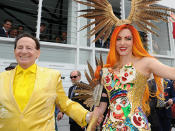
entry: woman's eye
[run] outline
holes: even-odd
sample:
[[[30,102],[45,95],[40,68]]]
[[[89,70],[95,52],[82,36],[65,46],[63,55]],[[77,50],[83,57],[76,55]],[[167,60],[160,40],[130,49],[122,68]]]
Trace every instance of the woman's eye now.
[[[117,42],[119,40],[121,40],[121,38],[117,38]]]
[[[129,38],[125,38],[128,40],[132,40],[132,38],[128,37]]]

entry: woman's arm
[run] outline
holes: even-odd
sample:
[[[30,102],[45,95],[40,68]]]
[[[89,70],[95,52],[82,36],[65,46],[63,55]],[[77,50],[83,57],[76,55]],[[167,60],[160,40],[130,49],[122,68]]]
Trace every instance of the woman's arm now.
[[[96,130],[96,126],[99,126],[100,124],[103,120],[103,119],[98,120],[100,119],[98,119],[101,115],[102,117],[107,107],[107,103],[106,100],[107,98],[108,100],[107,95],[106,93],[102,93],[101,101],[99,105],[100,106],[98,106],[94,108],[92,117],[88,126],[87,131],[95,131]]]
[[[147,65],[147,67],[150,73],[153,73],[160,77],[165,78],[172,80],[175,80],[175,68],[173,67],[168,66],[163,64],[156,59],[154,58],[146,58],[146,62],[145,62]]]

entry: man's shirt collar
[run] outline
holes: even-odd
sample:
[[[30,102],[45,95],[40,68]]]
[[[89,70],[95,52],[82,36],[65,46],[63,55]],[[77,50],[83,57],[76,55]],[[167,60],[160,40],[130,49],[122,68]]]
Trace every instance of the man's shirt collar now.
[[[37,68],[36,64],[34,64],[32,65],[26,69],[24,69],[19,65],[17,65],[16,74],[18,74],[24,72],[29,72],[36,73],[36,66]]]

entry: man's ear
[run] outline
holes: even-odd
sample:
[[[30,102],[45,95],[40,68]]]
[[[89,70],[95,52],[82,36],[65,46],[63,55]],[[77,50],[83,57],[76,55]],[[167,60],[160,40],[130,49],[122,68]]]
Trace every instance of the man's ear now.
[[[37,58],[39,58],[40,54],[40,50],[41,49],[37,50]]]

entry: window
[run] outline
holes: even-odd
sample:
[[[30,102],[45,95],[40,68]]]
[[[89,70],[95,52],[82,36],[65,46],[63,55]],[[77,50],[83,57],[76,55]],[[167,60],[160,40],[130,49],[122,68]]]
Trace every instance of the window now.
[[[159,35],[159,37],[158,37],[154,35],[152,35],[152,44],[153,54],[165,55],[170,56],[171,54],[170,41],[168,27],[168,23],[163,22],[155,23],[154,21],[154,24],[158,27],[159,27],[160,30],[158,32],[156,29],[156,31]]]
[[[68,17],[68,0],[50,0],[52,1],[47,0],[43,0],[42,5],[41,14],[41,18],[38,17],[39,14],[38,11],[39,0],[27,0],[23,1],[19,0],[6,0],[0,2],[1,8],[0,7],[1,19],[0,23],[3,27],[4,22],[2,20],[9,19],[13,21],[12,27],[9,28],[8,31],[10,33],[12,29],[16,28],[19,34],[24,31],[22,31],[19,29],[23,28],[23,30],[32,34],[37,37],[36,31],[37,33],[37,27],[38,29],[40,34],[39,36],[41,41],[45,41],[61,43],[67,44],[67,38]],[[37,23],[38,19],[40,19],[40,23]],[[40,24],[39,28],[36,26]],[[10,34],[9,37],[13,37]]]
[[[62,43],[66,44],[67,42],[67,29],[68,11],[68,0],[48,0],[43,0],[42,7],[41,21],[40,28],[40,40],[49,41],[53,42]]]
[[[12,28],[18,28],[18,26],[20,26],[24,27],[24,30],[28,32],[33,33],[35,32],[37,17],[37,10],[38,6],[36,2],[36,0],[27,0],[23,1],[19,0],[5,0],[0,2],[1,7],[0,10],[1,18],[0,23],[3,27],[4,22],[2,22],[6,19],[9,19],[13,21],[12,25],[13,26],[6,31],[8,31],[10,32]],[[9,37],[11,37],[10,34]]]

